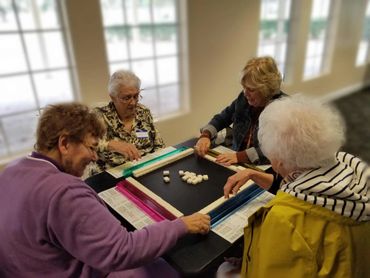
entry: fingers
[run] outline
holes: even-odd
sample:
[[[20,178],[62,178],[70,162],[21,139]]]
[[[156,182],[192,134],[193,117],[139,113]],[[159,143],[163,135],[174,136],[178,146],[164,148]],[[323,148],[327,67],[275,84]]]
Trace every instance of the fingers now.
[[[127,155],[129,160],[131,161],[140,159],[141,156],[139,152],[135,146],[135,145],[127,143],[125,150],[125,152]]]
[[[238,192],[241,186],[243,186],[245,182],[243,180],[239,180],[241,181],[238,181],[236,185],[233,187],[232,191],[233,195],[236,195]]]
[[[209,232],[210,228],[210,217],[211,216],[198,213],[196,213],[189,216],[182,217],[183,222],[184,222],[187,228],[189,233],[198,233],[205,234]]]
[[[196,151],[198,155],[203,156],[208,152],[210,145],[210,139],[208,138],[203,137],[198,140],[195,146],[195,151]]]
[[[234,194],[234,195],[239,191],[240,187],[244,185],[246,181],[250,179],[250,172],[247,168],[246,170],[240,171],[233,175],[228,178],[226,183],[224,186],[224,196],[227,200],[229,197],[230,193]]]
[[[225,153],[217,156],[216,161],[216,162],[226,166],[230,166],[232,164],[237,163],[237,158],[235,153]]]
[[[232,177],[234,176],[230,176],[227,180],[226,184],[225,184],[223,189],[224,191],[224,196],[227,200],[228,199],[230,194],[232,190],[235,185],[235,182],[233,178]]]
[[[224,163],[229,161],[229,159],[225,154],[221,154],[217,156],[216,161],[216,162],[220,163]]]

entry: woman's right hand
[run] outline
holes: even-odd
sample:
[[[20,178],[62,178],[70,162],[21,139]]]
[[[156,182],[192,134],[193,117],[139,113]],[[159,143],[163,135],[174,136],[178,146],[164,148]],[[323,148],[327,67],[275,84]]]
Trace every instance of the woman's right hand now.
[[[187,216],[185,216],[181,218],[182,220],[185,224],[189,233],[193,234],[198,233],[205,234],[209,232],[210,228],[210,216],[208,215],[203,214],[199,213],[194,213],[194,214]]]
[[[209,149],[211,144],[211,140],[209,138],[205,137],[200,137],[202,138],[199,138],[195,146],[195,150],[197,153],[199,155],[203,157],[207,153]]]
[[[114,140],[113,140],[109,142],[108,146],[109,150],[120,153],[120,154],[124,155],[127,159],[131,161],[140,159],[142,157],[141,156],[138,150],[135,145],[126,142]]]

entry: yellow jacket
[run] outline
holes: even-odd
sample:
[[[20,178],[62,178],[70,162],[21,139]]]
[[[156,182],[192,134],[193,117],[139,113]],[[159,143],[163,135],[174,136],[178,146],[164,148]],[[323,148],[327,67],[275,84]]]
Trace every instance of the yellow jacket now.
[[[241,273],[243,277],[290,277],[294,278],[305,277],[370,277],[370,222],[359,222],[319,206],[311,204],[286,193],[279,191],[276,197],[264,207],[250,217],[248,227],[245,227],[243,264]]]

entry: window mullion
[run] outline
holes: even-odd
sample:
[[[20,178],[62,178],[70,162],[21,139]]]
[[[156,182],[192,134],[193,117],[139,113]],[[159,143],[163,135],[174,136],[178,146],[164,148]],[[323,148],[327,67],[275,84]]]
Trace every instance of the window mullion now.
[[[19,33],[22,47],[24,52],[26,63],[27,68],[27,72],[29,76],[33,95],[35,100],[37,109],[41,108],[40,107],[40,102],[38,97],[37,94],[35,81],[31,70],[31,65],[29,55],[28,53],[26,44],[23,31],[20,20],[17,7],[15,1],[16,0],[12,0],[12,4],[18,29],[19,29]]]

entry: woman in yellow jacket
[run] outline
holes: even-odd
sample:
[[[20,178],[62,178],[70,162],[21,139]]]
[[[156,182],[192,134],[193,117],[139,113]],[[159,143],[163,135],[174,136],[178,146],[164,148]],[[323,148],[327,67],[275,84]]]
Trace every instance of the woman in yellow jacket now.
[[[370,235],[369,166],[358,158],[344,152],[338,152],[344,140],[344,126],[339,114],[328,106],[296,96],[292,96],[274,102],[267,106],[260,116],[258,136],[262,151],[270,160],[273,168],[279,177],[250,170],[241,171],[230,177],[224,187],[225,197],[237,192],[240,186],[250,179],[266,189],[276,182],[280,182],[280,189],[274,199],[250,217],[245,232],[241,276],[248,277],[370,277]]]

